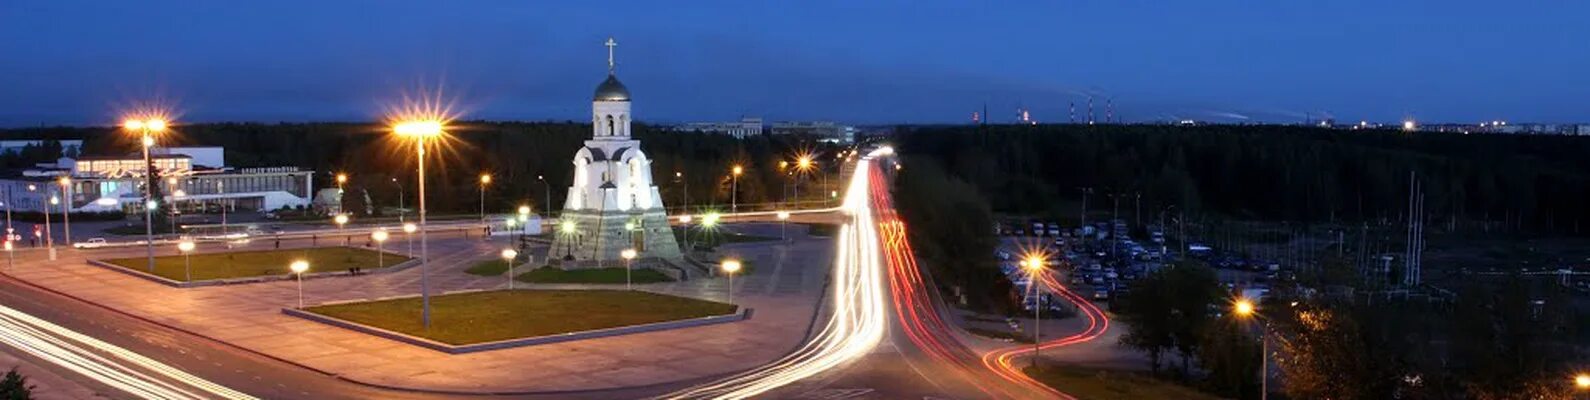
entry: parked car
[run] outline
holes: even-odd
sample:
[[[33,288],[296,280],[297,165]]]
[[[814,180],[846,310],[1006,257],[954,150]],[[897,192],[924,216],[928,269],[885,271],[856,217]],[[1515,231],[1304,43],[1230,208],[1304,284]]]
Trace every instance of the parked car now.
[[[107,239],[96,237],[95,238],[91,238],[85,241],[78,242],[73,244],[74,248],[85,249],[100,248],[108,245]]]
[[[1099,301],[1108,300],[1110,296],[1109,290],[1100,288],[1094,291],[1093,296],[1093,300]]]

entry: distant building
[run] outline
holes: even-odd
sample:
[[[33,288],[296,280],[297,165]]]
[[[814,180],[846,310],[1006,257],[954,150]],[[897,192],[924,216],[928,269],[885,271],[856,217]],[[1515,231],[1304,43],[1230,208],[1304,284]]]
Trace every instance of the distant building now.
[[[771,135],[797,135],[815,137],[824,142],[837,143],[853,143],[856,132],[856,127],[836,123],[831,121],[820,121],[798,122],[783,121],[772,123],[770,130]]]
[[[737,122],[697,122],[684,124],[673,127],[673,131],[688,132],[696,132],[731,135],[737,138],[760,135],[764,134],[764,123],[762,118],[756,117],[745,117]]]
[[[272,210],[285,207],[310,206],[313,192],[313,171],[300,170],[296,167],[249,168],[235,169],[225,166],[222,147],[157,147],[150,158],[162,179],[160,204],[171,203],[182,209],[203,210],[216,207],[250,210]],[[41,211],[50,198],[65,197],[72,212],[117,212],[142,213],[147,170],[142,153],[133,154],[63,157],[52,163],[42,163],[0,180],[0,196],[13,211]],[[69,178],[66,188],[60,184],[62,177]],[[59,205],[51,205],[51,212],[57,212]]]

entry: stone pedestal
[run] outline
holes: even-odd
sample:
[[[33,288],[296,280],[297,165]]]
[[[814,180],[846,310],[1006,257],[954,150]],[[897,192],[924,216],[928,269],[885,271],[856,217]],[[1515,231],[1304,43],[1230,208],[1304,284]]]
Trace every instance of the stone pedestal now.
[[[623,211],[566,210],[555,228],[553,244],[549,251],[550,258],[561,260],[564,269],[624,266],[624,261],[620,254],[625,249],[635,248],[638,252],[637,267],[642,265],[639,259],[660,259],[672,262],[683,258],[664,211],[661,207],[637,212]],[[564,221],[573,222],[572,232],[565,232]],[[626,224],[631,224],[635,229],[626,230]]]

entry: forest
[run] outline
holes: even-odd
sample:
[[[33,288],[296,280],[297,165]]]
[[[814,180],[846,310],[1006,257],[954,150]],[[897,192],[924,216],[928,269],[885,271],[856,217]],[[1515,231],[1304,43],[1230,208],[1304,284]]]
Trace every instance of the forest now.
[[[810,138],[765,136],[737,139],[726,135],[683,133],[638,124],[632,129],[653,162],[653,177],[669,207],[680,207],[687,198],[693,209],[728,209],[731,189],[738,188],[737,201],[744,207],[769,207],[784,199],[786,190],[793,195],[797,184],[802,199],[820,199],[826,194],[821,185],[838,186],[837,179],[823,179],[839,170],[833,158],[842,148],[818,143]],[[450,124],[447,135],[433,151],[427,165],[427,208],[434,213],[473,213],[478,209],[479,177],[483,172],[494,176],[485,194],[488,211],[506,212],[524,203],[541,212],[549,199],[558,210],[572,178],[572,156],[591,134],[588,124],[571,122],[499,122],[467,121]],[[317,187],[333,187],[335,173],[348,173],[348,202],[362,202],[364,192],[378,207],[396,207],[400,190],[411,208],[415,199],[414,176],[416,169],[413,144],[390,133],[390,127],[369,123],[214,123],[176,126],[160,138],[160,146],[223,146],[229,167],[295,166],[316,171]],[[124,154],[138,151],[138,138],[112,127],[57,127],[0,130],[0,139],[84,139],[84,155]],[[52,160],[60,152],[41,149],[0,156],[0,165],[17,168]],[[810,153],[817,159],[814,169],[801,174],[781,167],[780,161],[794,162],[796,155]],[[742,165],[744,173],[736,181],[730,176],[733,165]],[[348,209],[365,209],[358,204],[348,204]]]
[[[1336,130],[1296,126],[1042,125],[967,126],[900,127],[892,137],[904,157],[930,158],[944,165],[952,176],[970,181],[988,198],[995,213],[1075,218],[1084,191],[1092,190],[1092,210],[1109,207],[1107,195],[1141,196],[1142,209],[1150,215],[1168,207],[1240,219],[1293,221],[1303,223],[1404,221],[1407,215],[1411,177],[1417,177],[1425,195],[1427,218],[1444,226],[1493,228],[1549,234],[1585,235],[1590,228],[1590,164],[1590,138],[1558,136],[1474,135],[1384,130]]]

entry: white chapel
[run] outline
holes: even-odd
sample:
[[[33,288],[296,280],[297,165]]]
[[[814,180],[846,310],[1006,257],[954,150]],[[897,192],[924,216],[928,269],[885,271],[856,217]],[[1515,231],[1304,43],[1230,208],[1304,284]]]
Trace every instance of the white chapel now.
[[[563,259],[565,268],[622,266],[621,251],[634,248],[641,260],[678,260],[681,254],[668,223],[666,212],[657,186],[653,184],[650,160],[640,148],[640,142],[631,137],[631,95],[616,76],[613,51],[617,43],[610,37],[605,44],[608,48],[608,76],[596,88],[592,103],[592,136],[573,157],[574,174],[549,256]]]

